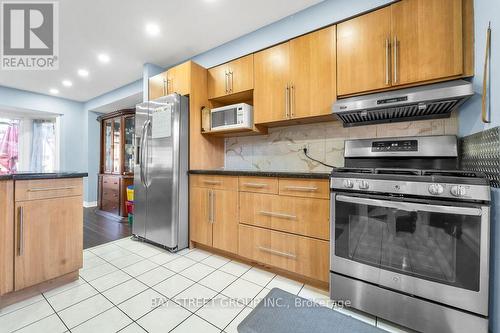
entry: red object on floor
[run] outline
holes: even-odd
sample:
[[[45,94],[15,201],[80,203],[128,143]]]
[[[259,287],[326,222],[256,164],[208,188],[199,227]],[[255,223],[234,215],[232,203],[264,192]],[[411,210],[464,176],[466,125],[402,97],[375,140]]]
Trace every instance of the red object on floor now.
[[[129,214],[133,214],[134,212],[134,202],[132,201],[126,201],[126,205],[127,213]]]

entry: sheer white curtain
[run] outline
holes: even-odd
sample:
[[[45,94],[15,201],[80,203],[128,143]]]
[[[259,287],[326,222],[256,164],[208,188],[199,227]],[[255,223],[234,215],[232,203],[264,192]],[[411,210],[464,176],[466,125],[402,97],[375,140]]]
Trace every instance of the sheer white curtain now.
[[[30,167],[30,171],[39,172],[47,172],[55,170],[56,162],[56,136],[55,121],[49,120],[33,120],[32,145],[32,150]]]

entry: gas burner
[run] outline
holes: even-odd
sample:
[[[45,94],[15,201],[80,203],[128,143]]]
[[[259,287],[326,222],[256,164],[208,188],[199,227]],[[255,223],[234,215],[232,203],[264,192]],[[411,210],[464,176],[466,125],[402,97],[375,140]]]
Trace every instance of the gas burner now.
[[[371,174],[375,173],[375,169],[371,168],[353,168],[343,167],[341,168],[335,168],[331,171],[334,173],[356,173],[367,174]]]
[[[422,170],[422,175],[425,176],[441,176],[446,177],[467,178],[486,178],[485,174],[481,172],[468,171],[462,170]]]
[[[422,170],[416,169],[396,168],[377,168],[376,170],[375,168],[375,173],[380,175],[384,174],[389,175],[409,175],[418,176],[422,175]]]

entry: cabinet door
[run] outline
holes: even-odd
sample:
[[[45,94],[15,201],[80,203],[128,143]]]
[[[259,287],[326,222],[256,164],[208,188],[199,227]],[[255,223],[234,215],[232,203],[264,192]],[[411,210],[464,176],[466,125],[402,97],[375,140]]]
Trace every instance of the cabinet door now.
[[[401,85],[461,75],[463,71],[462,0],[412,0],[397,2],[391,6],[392,12],[393,53],[393,85]]]
[[[17,202],[15,209],[16,216],[15,231],[15,290],[19,290],[75,271],[82,267],[83,241],[83,219],[82,196],[52,199]]]
[[[290,114],[291,118],[298,118],[328,115],[332,114],[331,107],[336,98],[336,27],[332,26],[327,28],[305,35],[290,41],[290,62],[291,84]]]
[[[102,172],[107,173],[111,173],[113,169],[113,123],[112,119],[107,119],[109,120],[104,121],[103,125],[102,134],[103,145],[102,160],[103,165],[102,166]]]
[[[149,100],[153,100],[166,95],[167,93],[166,89],[166,85],[167,73],[165,72],[154,76],[149,79]]]
[[[212,190],[213,196],[212,202],[213,212],[213,247],[233,253],[238,253],[238,192],[221,190]]]
[[[209,246],[212,246],[212,225],[209,221],[209,217],[211,206],[211,201],[209,198],[209,190],[205,188],[191,187],[190,192],[190,200],[189,204],[190,210],[190,240],[199,243]]]
[[[254,120],[256,124],[274,122],[288,119],[287,111],[288,99],[287,85],[289,81],[289,43],[284,43],[254,54],[254,74],[255,78],[254,97]]]
[[[181,95],[188,95],[190,92],[190,62],[186,62],[176,66],[172,68],[167,71],[167,90],[168,94],[177,93]]]
[[[14,203],[14,182],[11,180],[7,181],[0,181],[0,296],[13,291],[14,285],[13,277],[14,275],[14,267],[13,263],[14,253],[14,225],[13,221]]]
[[[233,61],[228,64],[229,78],[228,76],[229,93],[232,94],[250,90],[254,88],[254,60],[253,53],[244,57],[237,59]]]
[[[386,7],[370,13],[338,24],[337,29],[337,87],[338,95],[344,95],[357,93],[385,88],[390,86],[390,50],[389,45],[391,37],[391,7]]]
[[[228,69],[228,64],[224,64],[219,66],[214,67],[208,70],[208,98],[211,99],[224,96],[228,93],[228,75],[227,77]]]

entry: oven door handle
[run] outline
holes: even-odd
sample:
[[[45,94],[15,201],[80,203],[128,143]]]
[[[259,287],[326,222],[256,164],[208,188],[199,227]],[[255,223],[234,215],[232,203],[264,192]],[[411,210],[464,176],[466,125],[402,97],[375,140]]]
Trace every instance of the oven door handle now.
[[[473,216],[482,216],[482,210],[478,208],[473,208],[452,206],[432,205],[405,202],[381,200],[341,195],[337,195],[334,199],[338,201],[359,204],[363,204],[380,207],[393,208],[406,211],[420,211],[440,213]]]

